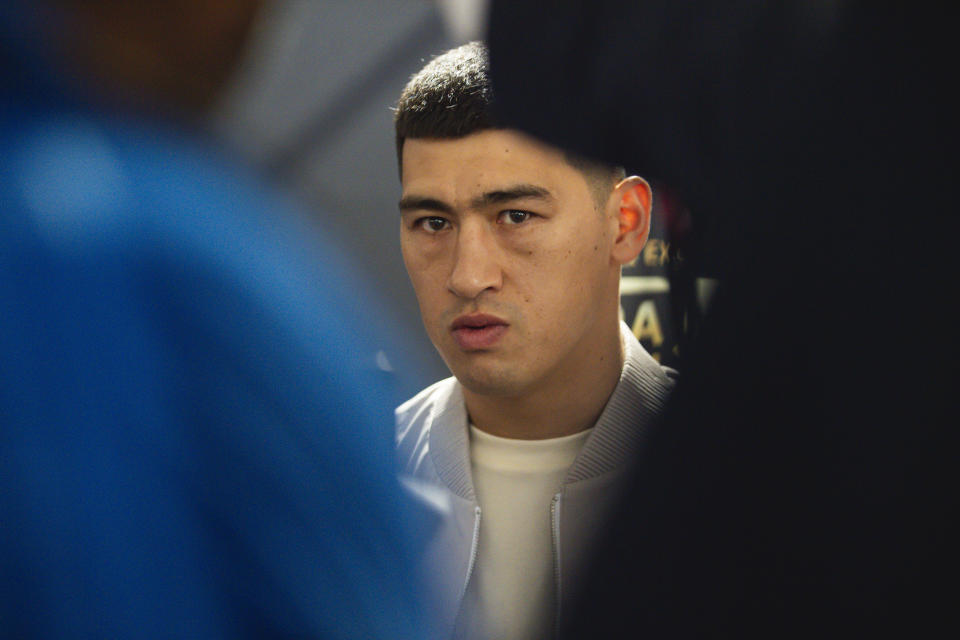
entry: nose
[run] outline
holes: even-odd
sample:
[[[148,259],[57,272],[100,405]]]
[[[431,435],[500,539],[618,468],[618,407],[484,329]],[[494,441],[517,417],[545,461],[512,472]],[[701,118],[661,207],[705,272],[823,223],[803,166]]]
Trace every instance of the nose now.
[[[459,297],[467,299],[474,299],[486,290],[499,290],[502,285],[502,272],[495,241],[491,234],[480,221],[466,221],[459,229],[456,242],[453,267],[448,278],[447,287],[450,291]]]

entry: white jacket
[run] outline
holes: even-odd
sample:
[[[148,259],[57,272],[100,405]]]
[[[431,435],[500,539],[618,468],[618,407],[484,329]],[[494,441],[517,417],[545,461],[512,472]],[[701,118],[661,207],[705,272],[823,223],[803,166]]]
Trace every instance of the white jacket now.
[[[461,385],[452,377],[429,386],[396,410],[402,482],[421,504],[437,514],[437,524],[426,543],[424,571],[428,582],[438,591],[433,596],[440,629],[452,634],[458,612],[475,564],[481,513],[472,484],[467,416]],[[581,575],[585,559],[608,509],[615,504],[628,469],[643,443],[646,430],[660,414],[674,382],[675,372],[651,359],[626,325],[620,324],[625,354],[620,380],[587,441],[568,472],[551,506],[557,599],[557,625],[564,605]]]

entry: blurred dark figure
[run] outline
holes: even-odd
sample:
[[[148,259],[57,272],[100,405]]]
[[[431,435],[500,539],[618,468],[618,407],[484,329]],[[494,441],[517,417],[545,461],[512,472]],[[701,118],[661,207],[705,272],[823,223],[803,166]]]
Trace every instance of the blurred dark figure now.
[[[393,386],[388,341],[367,319],[379,316],[347,261],[300,214],[189,129],[226,78],[253,20],[256,2],[5,2],[0,10],[0,63],[5,77],[0,96],[0,636],[15,638],[235,638],[240,637],[429,638],[410,567],[413,519],[395,481],[392,429]]]
[[[956,25],[937,12],[933,3],[612,1],[581,3],[494,2],[489,35],[494,86],[505,119],[554,143],[628,167],[677,187],[692,210],[692,229],[674,228],[673,240],[684,245],[697,275],[719,276],[721,284],[690,357],[681,364],[681,379],[665,423],[651,435],[627,502],[602,549],[567,637],[868,637],[877,632],[923,633],[955,618],[956,422],[955,206],[954,186]]]

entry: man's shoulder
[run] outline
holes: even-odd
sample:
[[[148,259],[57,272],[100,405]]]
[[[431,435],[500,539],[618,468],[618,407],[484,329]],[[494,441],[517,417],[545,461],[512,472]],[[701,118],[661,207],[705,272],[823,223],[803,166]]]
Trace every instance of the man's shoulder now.
[[[429,431],[434,416],[444,410],[449,404],[457,399],[458,384],[454,376],[439,381],[427,387],[400,405],[395,410],[397,447],[403,448],[405,443],[410,443],[418,440]]]
[[[456,387],[457,381],[453,376],[432,384],[398,406],[395,411],[398,425],[413,418],[424,411],[450,398]]]
[[[669,392],[675,385],[679,377],[679,373],[676,369],[663,365],[649,354],[629,328],[624,323],[621,327],[625,350],[624,373],[633,375],[624,375],[623,379],[633,384],[638,384],[648,390],[656,393]]]
[[[429,446],[431,430],[440,416],[450,414],[449,409],[458,403],[462,406],[462,399],[456,379],[451,377],[432,384],[396,408],[395,412],[396,422],[396,449],[403,471],[416,476],[426,457]],[[465,415],[465,409],[461,412]]]

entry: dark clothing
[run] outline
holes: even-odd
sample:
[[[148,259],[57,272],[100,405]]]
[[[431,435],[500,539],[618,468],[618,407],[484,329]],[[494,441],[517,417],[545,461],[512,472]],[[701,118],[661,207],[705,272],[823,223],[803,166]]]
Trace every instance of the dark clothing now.
[[[612,637],[621,626],[641,637],[868,635],[925,628],[945,619],[950,595],[934,587],[952,582],[956,512],[955,429],[956,312],[953,304],[957,228],[952,170],[957,109],[948,94],[956,55],[952,23],[922,7],[852,2],[703,2],[669,1],[564,3],[545,11],[535,2],[494,2],[489,37],[494,88],[504,121],[560,145],[638,170],[677,189],[692,211],[692,232],[676,221],[672,241],[681,244],[694,275],[719,276],[722,281],[663,422],[642,454],[631,497],[626,501],[583,596],[581,612],[568,637]]]

